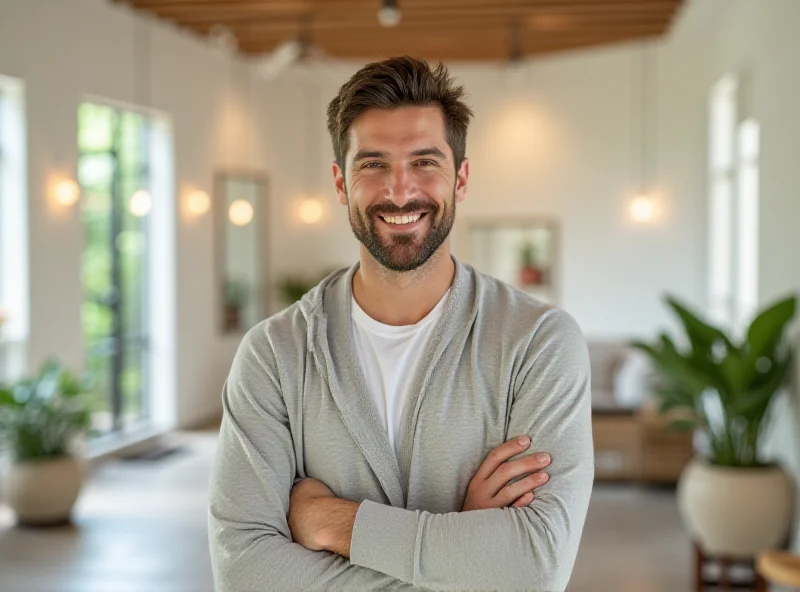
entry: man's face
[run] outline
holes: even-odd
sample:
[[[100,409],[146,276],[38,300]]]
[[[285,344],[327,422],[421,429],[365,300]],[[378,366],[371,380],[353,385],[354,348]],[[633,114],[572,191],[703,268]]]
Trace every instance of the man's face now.
[[[333,168],[335,185],[341,204],[348,206],[350,223],[356,237],[380,264],[393,271],[411,271],[423,265],[447,239],[455,220],[455,204],[465,199],[469,165],[466,158],[456,172],[452,151],[447,142],[443,114],[438,106],[370,109],[358,117],[349,130],[349,147],[345,159],[346,175],[336,163]]]

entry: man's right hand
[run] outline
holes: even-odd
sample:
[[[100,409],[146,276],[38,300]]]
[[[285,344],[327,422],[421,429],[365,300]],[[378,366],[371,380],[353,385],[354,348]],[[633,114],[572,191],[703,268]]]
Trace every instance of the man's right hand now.
[[[520,436],[504,443],[490,452],[469,484],[462,511],[509,507],[523,507],[529,505],[534,499],[534,490],[547,482],[549,475],[543,471],[551,462],[549,454],[543,453],[532,454],[509,462],[510,459],[527,450],[530,445],[530,437]],[[524,475],[528,476],[512,484],[511,480]]]

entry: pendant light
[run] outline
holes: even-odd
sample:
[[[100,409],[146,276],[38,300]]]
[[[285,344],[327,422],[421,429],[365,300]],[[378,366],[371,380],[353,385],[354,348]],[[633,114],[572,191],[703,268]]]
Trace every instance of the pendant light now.
[[[514,88],[521,86],[525,79],[526,65],[525,54],[523,45],[524,37],[523,24],[518,20],[510,22],[508,28],[508,59],[505,71],[505,81],[507,86]]]
[[[380,25],[385,28],[392,28],[397,26],[401,23],[402,14],[396,0],[382,0],[382,5],[378,12],[377,18]]]
[[[642,44],[638,57],[639,83],[638,87],[639,111],[639,126],[638,142],[632,133],[631,147],[638,145],[639,160],[638,165],[639,170],[638,189],[628,206],[628,214],[631,220],[639,224],[647,224],[655,221],[658,213],[657,203],[651,187],[647,187],[650,182],[649,167],[654,161],[650,152],[653,143],[649,133],[650,126],[652,122],[651,115],[648,111],[648,91],[647,76],[648,72],[653,70],[649,65],[647,44]],[[632,89],[631,114],[636,101],[635,71],[637,67],[635,53],[632,60],[631,90]],[[634,127],[632,123],[631,128],[633,133]]]
[[[310,169],[306,173],[304,179],[304,193],[294,200],[293,207],[293,218],[303,225],[310,226],[320,225],[326,220],[328,211],[326,200],[318,193],[320,185],[319,166],[321,161],[320,142],[316,141],[315,122],[319,122],[319,113],[317,97],[321,94],[319,87],[313,83],[317,78],[312,71],[305,72],[305,107],[307,112],[304,118],[304,136],[303,145],[304,157],[302,161],[310,162]],[[305,39],[307,47],[311,47],[311,29],[310,22],[306,21]]]

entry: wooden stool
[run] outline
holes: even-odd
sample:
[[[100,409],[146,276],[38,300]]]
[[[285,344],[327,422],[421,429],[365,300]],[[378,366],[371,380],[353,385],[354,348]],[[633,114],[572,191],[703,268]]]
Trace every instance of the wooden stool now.
[[[747,559],[724,557],[712,557],[705,554],[699,545],[695,543],[695,591],[702,592],[708,587],[713,586],[723,590],[733,590],[738,589],[755,590],[755,592],[767,592],[767,582],[762,575],[756,568],[755,559]],[[704,568],[710,565],[717,565],[720,575],[716,578],[705,577]],[[741,569],[747,573],[747,577],[741,578],[733,578],[732,569]]]
[[[770,550],[760,553],[756,562],[756,569],[761,576],[772,583],[800,590],[800,556],[776,550]]]

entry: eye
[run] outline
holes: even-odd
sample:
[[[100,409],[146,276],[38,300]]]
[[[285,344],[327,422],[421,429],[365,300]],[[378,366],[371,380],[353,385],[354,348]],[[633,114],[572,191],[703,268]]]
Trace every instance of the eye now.
[[[371,161],[363,164],[361,168],[363,169],[370,168],[378,168],[383,167],[383,163],[376,161]]]
[[[424,167],[429,166],[438,166],[438,163],[435,161],[427,159],[423,160],[419,160],[415,162],[415,166],[420,166]]]

